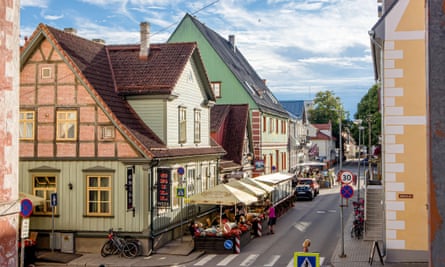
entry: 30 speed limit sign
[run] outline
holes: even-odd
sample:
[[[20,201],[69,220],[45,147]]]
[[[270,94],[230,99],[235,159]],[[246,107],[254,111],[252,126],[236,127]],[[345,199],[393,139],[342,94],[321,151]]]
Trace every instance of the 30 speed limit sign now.
[[[353,173],[349,171],[342,171],[340,175],[340,179],[342,184],[349,184],[353,182]]]

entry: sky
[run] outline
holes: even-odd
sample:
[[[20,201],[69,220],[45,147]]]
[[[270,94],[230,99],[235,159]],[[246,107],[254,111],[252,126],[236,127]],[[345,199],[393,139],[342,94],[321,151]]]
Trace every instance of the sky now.
[[[108,44],[132,44],[139,43],[139,23],[145,21],[150,22],[151,29],[150,41],[154,43],[165,43],[186,13],[191,14],[207,26],[225,38],[235,34],[236,46],[247,59],[261,78],[265,79],[269,88],[278,100],[313,100],[317,92],[330,90],[339,97],[345,110],[349,112],[351,120],[357,109],[357,105],[374,83],[374,73],[368,32],[377,21],[377,0],[210,0],[21,0],[20,17],[20,35],[22,44],[25,37],[29,37],[39,24],[43,23],[62,30],[66,28],[75,28],[79,36],[89,39],[103,39]]]

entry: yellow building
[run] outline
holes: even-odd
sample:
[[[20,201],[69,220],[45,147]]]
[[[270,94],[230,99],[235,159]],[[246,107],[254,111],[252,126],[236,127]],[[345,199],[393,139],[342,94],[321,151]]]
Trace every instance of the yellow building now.
[[[382,157],[384,213],[383,236],[386,245],[387,261],[391,262],[416,261],[428,261],[429,240],[428,235],[429,224],[428,215],[428,180],[429,166],[428,159],[427,98],[426,35],[426,1],[414,0],[381,0],[382,10],[380,19],[369,32],[374,59],[376,78],[380,84],[382,123]]]

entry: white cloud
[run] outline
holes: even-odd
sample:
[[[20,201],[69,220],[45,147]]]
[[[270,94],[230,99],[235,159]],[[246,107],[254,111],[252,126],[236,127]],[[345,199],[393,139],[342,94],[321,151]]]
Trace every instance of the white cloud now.
[[[49,0],[21,0],[20,2],[20,6],[25,7],[37,7],[44,8],[48,7],[48,4]]]

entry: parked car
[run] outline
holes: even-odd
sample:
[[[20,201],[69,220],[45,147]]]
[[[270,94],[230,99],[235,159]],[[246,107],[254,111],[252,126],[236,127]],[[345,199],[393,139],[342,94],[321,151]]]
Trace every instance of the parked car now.
[[[296,199],[307,199],[311,200],[319,194],[319,189],[320,187],[318,183],[315,178],[298,178],[297,183],[294,194],[295,194]]]

